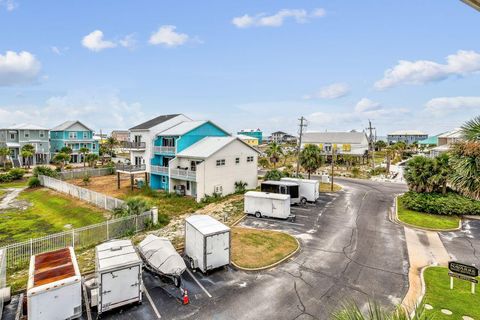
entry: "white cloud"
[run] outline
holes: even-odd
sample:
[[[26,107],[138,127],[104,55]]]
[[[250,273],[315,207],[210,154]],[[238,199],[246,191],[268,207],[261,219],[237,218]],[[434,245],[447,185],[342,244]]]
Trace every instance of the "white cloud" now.
[[[120,46],[127,48],[131,48],[135,47],[136,43],[136,41],[134,37],[134,34],[129,34],[122,39],[117,42],[121,45]]]
[[[335,99],[346,96],[350,91],[350,88],[348,84],[344,83],[333,83],[333,84],[326,86],[322,88],[316,93],[309,95],[304,96],[303,98],[308,100],[309,99],[317,98],[326,99]]]
[[[308,21],[313,18],[317,18],[325,16],[326,12],[323,8],[318,8],[309,13],[303,9],[283,9],[272,15],[267,15],[263,13],[252,16],[247,14],[232,19],[232,23],[239,28],[246,28],[255,26],[258,27],[278,27],[282,26],[286,19],[290,18],[294,20],[298,23],[304,23]]]
[[[32,83],[37,80],[41,69],[41,64],[34,55],[26,51],[23,51],[19,53],[12,51],[7,51],[4,56],[0,54],[0,86],[19,85]]]
[[[432,99],[427,102],[426,106],[427,110],[435,114],[447,114],[456,111],[467,109],[475,109],[480,110],[480,97],[470,96],[459,96],[455,97],[441,97]]]
[[[480,71],[480,54],[474,51],[459,50],[457,53],[447,56],[445,65],[433,61],[425,60],[409,61],[401,60],[392,68],[385,71],[383,78],[374,84],[374,88],[381,90],[403,84],[422,84],[430,82],[442,80],[452,76],[465,76]]]
[[[363,98],[356,104],[355,109],[355,111],[360,113],[365,112],[367,112],[379,110],[381,109],[381,107],[380,103],[376,102],[373,101],[367,98]]]
[[[69,50],[69,47],[65,47],[61,48],[56,46],[52,46],[51,49],[52,53],[53,53],[60,56],[64,54],[65,52]]]
[[[190,38],[187,34],[181,33],[176,32],[176,26],[170,25],[165,25],[160,27],[157,31],[152,34],[148,42],[153,45],[162,45],[168,47],[174,47],[182,45],[186,43]]]
[[[15,10],[18,6],[18,3],[13,0],[0,0],[0,6],[4,6],[7,11],[11,11]]]
[[[103,39],[104,33],[100,30],[96,30],[85,36],[82,40],[82,45],[88,49],[95,52],[98,52],[105,49],[117,47],[117,43]]]
[[[67,120],[80,120],[93,129],[107,131],[113,129],[127,129],[135,124],[145,120],[146,115],[143,112],[141,104],[137,102],[127,102],[121,99],[116,91],[100,90],[97,92],[70,92],[62,96],[54,96],[47,99],[43,105],[20,105],[0,106],[0,127],[24,122],[29,123],[35,123],[48,127],[52,127],[61,123]]]

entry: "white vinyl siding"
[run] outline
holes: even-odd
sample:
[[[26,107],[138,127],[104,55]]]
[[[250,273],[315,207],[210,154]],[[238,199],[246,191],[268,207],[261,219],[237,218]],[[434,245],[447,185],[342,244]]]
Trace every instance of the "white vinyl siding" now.
[[[221,166],[225,166],[226,162],[225,159],[220,159],[216,161],[216,165],[217,167]]]

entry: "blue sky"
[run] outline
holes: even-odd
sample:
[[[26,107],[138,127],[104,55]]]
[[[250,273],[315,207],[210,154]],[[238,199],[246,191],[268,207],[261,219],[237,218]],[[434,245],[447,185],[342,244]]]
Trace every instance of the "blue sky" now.
[[[197,119],[212,119],[231,131],[243,128],[261,128],[268,133],[278,129],[296,134],[297,119],[303,115],[308,119],[308,130],[362,130],[372,120],[380,136],[397,129],[417,129],[433,134],[454,128],[480,112],[480,43],[475,32],[480,27],[480,13],[457,0],[349,1],[263,1],[257,0],[225,1],[67,1],[0,0],[0,126],[24,122],[32,122],[51,127],[65,120],[79,119],[98,131],[126,128],[160,114],[183,113]]]

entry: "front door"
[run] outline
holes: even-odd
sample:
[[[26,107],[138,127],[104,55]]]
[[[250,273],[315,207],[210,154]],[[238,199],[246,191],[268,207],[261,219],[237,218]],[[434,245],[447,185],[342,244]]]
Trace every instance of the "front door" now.
[[[197,187],[196,182],[191,182],[191,195],[194,197],[198,196],[197,195]]]

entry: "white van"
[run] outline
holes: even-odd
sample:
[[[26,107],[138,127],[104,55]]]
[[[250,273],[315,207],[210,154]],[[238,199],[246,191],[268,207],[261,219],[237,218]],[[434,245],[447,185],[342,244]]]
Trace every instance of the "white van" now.
[[[319,198],[319,194],[320,182],[317,180],[313,180],[294,178],[282,178],[281,181],[287,181],[297,183],[299,186],[299,196],[301,204],[306,204],[306,202],[315,202]]]
[[[255,215],[257,218],[266,217],[295,220],[295,216],[291,214],[290,209],[290,195],[270,193],[263,192],[250,191],[245,193],[244,200],[244,211],[246,214]]]

